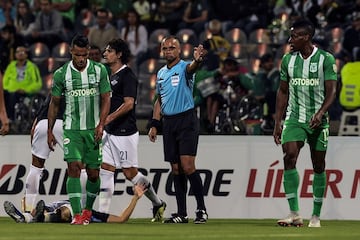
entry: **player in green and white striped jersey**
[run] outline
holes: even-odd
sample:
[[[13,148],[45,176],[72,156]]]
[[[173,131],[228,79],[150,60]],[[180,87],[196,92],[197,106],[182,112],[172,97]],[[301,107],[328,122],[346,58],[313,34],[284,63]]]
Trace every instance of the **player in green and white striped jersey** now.
[[[63,142],[64,158],[68,164],[68,169],[67,190],[74,215],[72,224],[88,224],[90,221],[93,204],[100,189],[99,169],[102,161],[102,137],[105,121],[110,109],[110,96],[111,88],[106,67],[100,63],[95,62],[88,59],[90,49],[88,40],[85,36],[77,35],[72,41],[70,49],[72,60],[66,63],[61,67],[55,71],[53,79],[52,96],[48,113],[48,143],[51,150],[56,142],[52,131],[55,121],[55,117],[58,111],[61,95],[65,94],[65,109],[63,123],[64,133]],[[81,206],[80,201],[82,189],[80,183],[80,172],[85,163],[88,177],[86,185],[87,198],[85,207],[81,214]]]
[[[329,119],[327,111],[334,100],[336,95],[337,73],[334,57],[329,53],[320,49],[311,43],[315,31],[314,27],[310,22],[303,20],[299,20],[293,24],[289,41],[291,52],[283,56],[280,74],[280,84],[277,95],[274,134],[273,132],[274,140],[277,145],[281,143],[284,155],[284,188],[291,212],[287,217],[278,221],[278,224],[282,226],[299,226],[303,225],[303,221],[299,214],[298,194],[299,176],[296,168],[296,164],[299,153],[306,140],[310,147],[312,164],[314,172],[313,187],[313,211],[308,227],[320,227],[320,214],[326,185],[325,158],[327,147],[329,131]],[[284,125],[282,130],[281,123],[287,106],[286,115]]]

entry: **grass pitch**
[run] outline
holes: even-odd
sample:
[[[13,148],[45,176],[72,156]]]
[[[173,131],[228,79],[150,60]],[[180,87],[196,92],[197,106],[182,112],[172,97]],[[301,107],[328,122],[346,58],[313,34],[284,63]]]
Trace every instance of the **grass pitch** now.
[[[11,218],[5,217],[0,217],[0,224],[1,232],[0,240],[22,239],[45,240],[69,240],[73,239],[100,240],[113,239],[140,240],[183,240],[188,239],[205,240],[220,239],[218,240],[233,239],[292,239],[310,239],[323,240],[335,239],[343,240],[352,239],[356,240],[360,239],[360,221],[345,221],[341,220],[335,221],[321,220],[322,228],[309,228],[305,226],[300,228],[292,227],[280,227],[276,225],[276,220],[272,219],[263,219],[259,220],[249,219],[210,219],[207,224],[197,225],[192,223],[186,224],[171,224],[151,223],[149,219],[131,219],[125,224],[115,224],[94,223],[87,226],[73,226],[69,224],[46,223],[22,224],[15,223]],[[305,221],[305,225],[309,222]]]

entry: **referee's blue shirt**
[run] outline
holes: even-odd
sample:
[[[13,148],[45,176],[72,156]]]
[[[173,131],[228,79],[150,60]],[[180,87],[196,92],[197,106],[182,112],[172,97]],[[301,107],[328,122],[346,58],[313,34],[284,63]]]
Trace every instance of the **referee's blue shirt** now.
[[[189,63],[183,60],[181,60],[170,69],[166,65],[159,70],[157,74],[156,89],[157,93],[161,99],[161,111],[164,116],[169,116],[181,113],[193,108],[194,108],[193,91],[194,80],[193,77],[194,74],[187,74],[186,67]]]

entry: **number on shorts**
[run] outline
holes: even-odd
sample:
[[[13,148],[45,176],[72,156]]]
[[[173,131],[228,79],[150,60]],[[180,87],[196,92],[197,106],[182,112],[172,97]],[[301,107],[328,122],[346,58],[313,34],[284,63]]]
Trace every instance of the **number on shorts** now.
[[[127,151],[120,151],[120,161],[124,161],[127,160]]]

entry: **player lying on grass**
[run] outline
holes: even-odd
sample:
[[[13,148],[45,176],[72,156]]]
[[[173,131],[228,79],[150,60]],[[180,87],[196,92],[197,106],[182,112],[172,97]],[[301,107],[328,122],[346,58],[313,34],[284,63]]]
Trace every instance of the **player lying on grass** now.
[[[24,213],[17,209],[11,202],[7,201],[4,202],[4,209],[6,213],[18,223],[46,222],[58,223],[71,222],[72,218],[72,211],[70,203],[68,200],[58,201],[47,204],[41,199],[37,204],[35,209],[30,213]],[[143,186],[135,185],[134,188],[134,195],[126,209],[118,216],[99,212],[92,209],[92,215],[91,222],[112,223],[123,223],[127,221],[131,215],[136,205],[138,200],[142,197],[144,193],[147,189]]]

